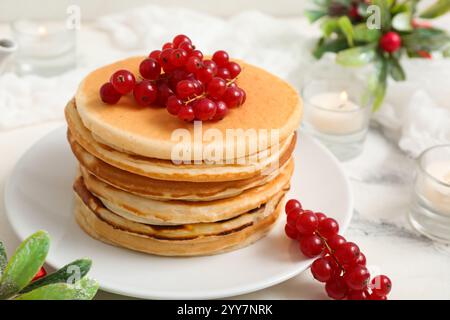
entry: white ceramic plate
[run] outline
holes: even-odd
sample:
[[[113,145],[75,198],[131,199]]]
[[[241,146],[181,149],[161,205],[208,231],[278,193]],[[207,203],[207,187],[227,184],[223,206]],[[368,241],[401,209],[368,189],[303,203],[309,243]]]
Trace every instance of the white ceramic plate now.
[[[183,258],[172,258],[152,256],[114,247],[92,239],[79,228],[72,215],[72,185],[77,165],[66,140],[66,128],[60,128],[45,136],[29,149],[17,164],[8,182],[5,192],[5,204],[10,222],[18,236],[23,239],[40,229],[48,230],[53,240],[47,260],[52,267],[58,268],[77,258],[90,257],[94,261],[90,276],[98,280],[103,290],[124,295],[143,298],[178,299],[193,299],[220,298],[247,293],[271,286],[293,277],[308,267],[311,261],[300,254],[297,244],[286,237],[284,233],[285,216],[283,214],[274,229],[263,239],[248,247],[225,254],[205,257]],[[301,132],[295,154],[295,172],[291,182],[290,198],[295,197],[307,208],[324,212],[338,220],[342,231],[346,229],[351,217],[353,204],[349,184],[338,162],[333,156],[310,137]]]

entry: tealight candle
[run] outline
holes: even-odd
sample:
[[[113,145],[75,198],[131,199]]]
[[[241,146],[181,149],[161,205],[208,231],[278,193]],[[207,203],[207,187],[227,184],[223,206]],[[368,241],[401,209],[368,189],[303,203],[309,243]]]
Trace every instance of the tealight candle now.
[[[351,159],[361,152],[368,128],[370,109],[368,106],[362,104],[362,99],[363,89],[354,83],[342,81],[329,81],[321,80],[308,83],[302,90],[305,108],[305,113],[303,127],[310,133],[317,138],[329,148],[339,159],[344,160]]]
[[[450,242],[450,145],[443,145],[430,148],[422,153],[418,160],[418,169],[417,171],[410,215],[410,220],[415,228],[424,234],[434,239]]]

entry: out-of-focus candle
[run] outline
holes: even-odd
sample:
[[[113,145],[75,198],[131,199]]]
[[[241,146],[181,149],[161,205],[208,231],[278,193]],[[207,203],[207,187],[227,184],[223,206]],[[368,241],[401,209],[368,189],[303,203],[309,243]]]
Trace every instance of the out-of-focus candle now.
[[[438,161],[429,163],[424,170],[434,179],[427,178],[429,179],[424,178],[423,180],[421,188],[423,196],[427,201],[429,206],[436,210],[438,212],[443,214],[450,215],[450,161]]]

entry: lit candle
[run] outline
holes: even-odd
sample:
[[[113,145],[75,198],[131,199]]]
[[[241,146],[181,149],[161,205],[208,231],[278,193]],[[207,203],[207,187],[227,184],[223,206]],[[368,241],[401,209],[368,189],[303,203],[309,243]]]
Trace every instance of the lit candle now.
[[[428,174],[434,178],[434,180],[428,177],[423,179],[421,183],[421,188],[423,196],[427,201],[429,206],[433,208],[435,212],[441,213],[446,215],[450,215],[450,161],[436,161],[430,163],[426,166],[425,170]]]
[[[365,124],[366,117],[363,108],[350,100],[346,91],[340,92],[325,92],[314,95],[309,98],[309,104],[311,104],[306,116],[309,123],[317,130],[323,133],[330,134],[344,135],[354,133],[362,130]]]

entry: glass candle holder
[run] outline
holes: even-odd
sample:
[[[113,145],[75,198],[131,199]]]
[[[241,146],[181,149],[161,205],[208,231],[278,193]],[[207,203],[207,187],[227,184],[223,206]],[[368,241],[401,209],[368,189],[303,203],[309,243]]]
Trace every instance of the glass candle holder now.
[[[411,208],[409,216],[411,223],[415,229],[432,239],[448,243],[450,242],[450,144],[433,147],[426,150],[420,155],[417,161],[417,168],[412,197]]]
[[[365,139],[367,134],[370,115],[370,108],[368,103],[364,103],[364,88],[356,83],[348,81],[315,80],[306,84],[302,90],[302,95],[304,102],[304,113],[303,128],[308,132],[321,141],[339,159],[344,161],[354,158],[362,152]]]
[[[19,74],[36,74],[46,76],[56,75],[75,67],[76,65],[76,29],[67,27],[65,21],[44,21],[18,20],[11,23],[12,34],[18,45],[18,49],[16,55],[16,69]]]

